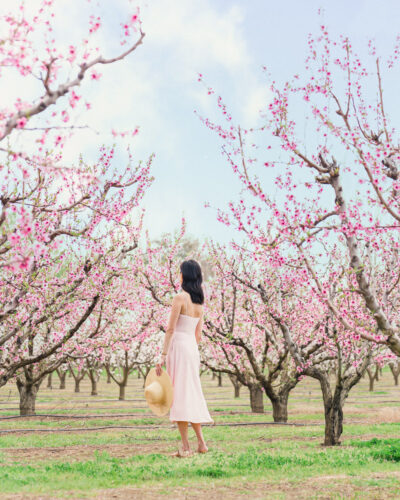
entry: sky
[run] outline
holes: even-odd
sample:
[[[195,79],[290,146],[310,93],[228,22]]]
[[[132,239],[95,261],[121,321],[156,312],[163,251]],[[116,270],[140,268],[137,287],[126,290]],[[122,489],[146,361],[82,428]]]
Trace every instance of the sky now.
[[[322,19],[332,33],[348,35],[356,45],[365,50],[368,38],[374,38],[384,54],[390,50],[399,31],[400,1],[382,0],[377,8],[376,2],[359,0],[346,1],[282,0],[278,2],[270,0],[182,0],[168,1],[157,0],[144,3],[141,9],[146,38],[143,47],[132,59],[132,63],[146,66],[150,80],[143,94],[148,93],[149,101],[135,106],[135,91],[132,97],[132,113],[139,125],[147,148],[155,151],[154,174],[156,179],[145,199],[147,213],[146,226],[153,235],[178,228],[182,214],[187,218],[187,232],[198,238],[210,237],[224,242],[236,236],[234,232],[217,221],[214,209],[203,207],[206,200],[213,206],[226,207],[229,200],[237,198],[240,187],[222,156],[218,138],[201,123],[194,110],[204,116],[215,117],[215,99],[208,96],[204,86],[197,82],[197,73],[203,74],[205,81],[221,95],[238,120],[245,126],[261,123],[258,111],[268,104],[268,82],[262,69],[264,65],[279,82],[302,70],[306,53],[308,33],[317,33]]]
[[[220,140],[199,119],[197,113],[212,118],[217,117],[215,96],[208,96],[205,86],[197,81],[200,72],[205,80],[228,105],[236,120],[246,127],[263,123],[258,112],[269,104],[268,81],[261,67],[266,66],[275,79],[281,82],[302,71],[307,47],[307,34],[317,32],[322,20],[334,37],[339,34],[348,35],[361,53],[366,52],[368,38],[374,38],[381,53],[389,53],[399,32],[400,0],[334,0],[190,0],[101,0],[97,2],[106,25],[99,35],[99,42],[106,57],[120,50],[116,34],[119,20],[135,5],[140,5],[143,30],[146,34],[143,45],[123,61],[101,69],[102,77],[99,82],[86,83],[81,87],[92,103],[92,109],[83,120],[99,133],[84,131],[80,132],[69,147],[71,155],[81,151],[94,151],[100,141],[107,140],[104,133],[112,128],[126,130],[139,126],[139,134],[131,142],[135,158],[144,160],[154,152],[153,173],[155,180],[142,202],[146,210],[145,227],[153,239],[179,228],[182,216],[186,218],[188,234],[200,240],[211,238],[224,243],[235,237],[234,231],[217,222],[215,210],[204,206],[207,201],[212,207],[225,208],[229,200],[237,198],[240,186],[222,155]],[[86,23],[88,6],[82,0],[57,0],[60,15],[56,31],[58,41],[67,46],[74,37],[79,38]],[[17,90],[9,85],[7,92],[11,93]],[[3,98],[7,95],[1,87]]]

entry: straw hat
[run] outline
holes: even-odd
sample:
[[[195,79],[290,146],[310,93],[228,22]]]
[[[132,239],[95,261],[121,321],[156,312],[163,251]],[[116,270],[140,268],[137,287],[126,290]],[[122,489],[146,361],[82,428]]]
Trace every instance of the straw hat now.
[[[165,416],[172,405],[173,397],[173,388],[171,380],[167,372],[164,369],[159,377],[156,373],[156,368],[152,368],[146,377],[144,394],[149,407],[157,416]]]

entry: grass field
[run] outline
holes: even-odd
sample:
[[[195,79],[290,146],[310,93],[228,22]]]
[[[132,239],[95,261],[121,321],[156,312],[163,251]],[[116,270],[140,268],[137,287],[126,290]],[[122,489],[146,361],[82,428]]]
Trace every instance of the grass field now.
[[[180,460],[170,456],[177,448],[179,441],[177,428],[171,425],[168,419],[153,416],[145,405],[141,380],[131,377],[127,391],[127,401],[117,401],[117,385],[100,381],[98,396],[90,396],[88,379],[82,381],[80,394],[73,393],[73,380],[68,377],[66,390],[48,389],[43,384],[38,396],[36,417],[17,418],[18,397],[15,387],[11,384],[0,389],[0,498],[104,498],[211,498],[215,499],[308,498],[400,498],[400,388],[394,386],[390,372],[385,371],[374,392],[370,394],[366,378],[353,390],[345,406],[345,421],[342,446],[334,448],[323,447],[323,410],[319,387],[313,380],[306,379],[290,394],[289,425],[273,425],[270,403],[265,399],[265,414],[251,414],[247,389],[242,387],[240,399],[233,399],[233,389],[228,379],[224,377],[221,389],[207,374],[202,377],[203,389],[216,426],[203,426],[210,452]],[[191,441],[195,449],[194,432],[190,429]],[[54,376],[53,385],[58,386],[58,379]]]

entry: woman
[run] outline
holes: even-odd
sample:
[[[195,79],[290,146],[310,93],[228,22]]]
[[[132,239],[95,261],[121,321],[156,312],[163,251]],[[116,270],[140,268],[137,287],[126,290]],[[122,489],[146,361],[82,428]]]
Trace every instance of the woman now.
[[[197,436],[199,453],[206,453],[208,449],[204,440],[201,427],[202,423],[213,423],[202,390],[200,379],[200,358],[198,348],[201,337],[203,322],[203,310],[204,296],[202,286],[202,273],[199,264],[193,260],[185,260],[180,266],[180,276],[182,292],[174,296],[165,335],[161,360],[156,365],[157,376],[161,374],[161,367],[166,363],[167,372],[171,378],[174,389],[173,403],[170,412],[170,421],[177,423],[181,435],[183,451],[178,451],[174,456],[190,456],[191,452],[188,437],[188,423],[189,421]]]

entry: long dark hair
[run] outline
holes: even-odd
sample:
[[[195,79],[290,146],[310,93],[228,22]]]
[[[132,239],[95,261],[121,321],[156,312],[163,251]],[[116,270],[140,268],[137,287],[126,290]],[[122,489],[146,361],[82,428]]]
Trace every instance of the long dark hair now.
[[[189,293],[193,303],[200,304],[204,304],[204,293],[201,285],[203,280],[202,275],[201,266],[194,260],[190,259],[182,262],[180,266],[180,270],[182,274],[183,281],[181,286],[183,290]]]

